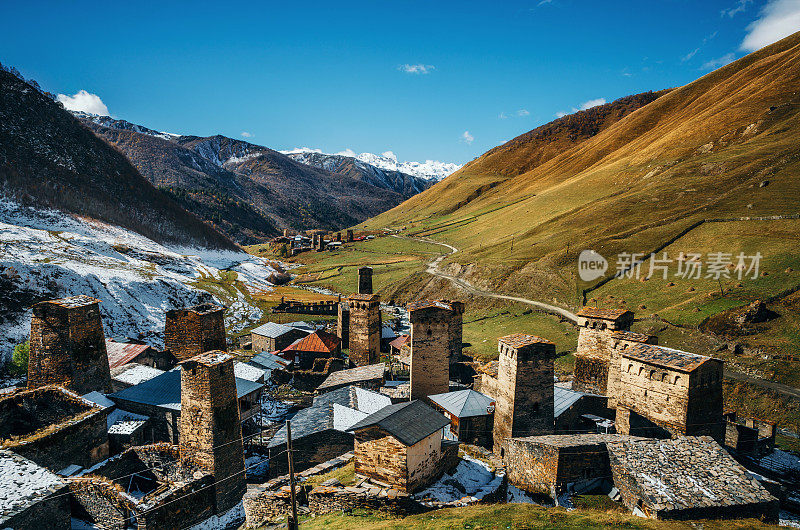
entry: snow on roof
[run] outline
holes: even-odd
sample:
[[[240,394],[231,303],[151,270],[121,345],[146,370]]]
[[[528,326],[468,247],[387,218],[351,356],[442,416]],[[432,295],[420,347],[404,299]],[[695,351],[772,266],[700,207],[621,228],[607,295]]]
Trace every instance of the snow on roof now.
[[[110,434],[130,434],[136,428],[125,424],[133,423],[137,423],[137,426],[141,426],[148,420],[147,416],[117,409],[108,414],[107,419],[107,429]]]
[[[99,392],[93,391],[82,396],[82,398],[98,405],[104,408],[114,407],[115,403]]]
[[[459,418],[462,418],[486,415],[491,413],[490,407],[495,404],[493,399],[479,392],[472,390],[460,390],[429,396],[429,399],[448,412]]]
[[[261,379],[265,376],[266,370],[259,368],[255,366],[237,361],[238,362],[234,362],[234,371],[235,377],[255,382]]]
[[[61,489],[65,484],[64,480],[53,473],[29,460],[8,450],[0,450],[0,526],[5,527],[5,522],[13,515],[30,507]]]
[[[144,365],[135,365],[130,368],[114,376],[113,375],[113,380],[130,385],[137,385],[145,381],[147,381],[164,373],[164,371],[159,369]]]

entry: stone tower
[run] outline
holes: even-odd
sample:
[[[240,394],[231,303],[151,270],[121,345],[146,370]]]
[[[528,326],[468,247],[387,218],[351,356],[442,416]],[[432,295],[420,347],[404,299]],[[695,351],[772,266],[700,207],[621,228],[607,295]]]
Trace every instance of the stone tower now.
[[[354,240],[354,235],[353,230],[349,229],[346,231],[347,242],[353,242]]]
[[[350,360],[359,366],[374,364],[378,362],[380,358],[381,323],[380,304],[380,296],[369,294],[357,294],[348,297],[349,313],[349,354]]]
[[[165,329],[165,348],[170,350],[178,360],[185,360],[205,352],[213,350],[227,350],[226,336],[224,320],[224,307],[208,303],[186,308],[167,311]]]
[[[32,389],[51,384],[61,385],[81,395],[93,391],[107,393],[112,391],[108,360],[98,300],[84,295],[42,302],[34,305],[31,326],[28,372],[28,388]]]
[[[232,356],[222,351],[210,351],[181,362],[181,407],[179,448],[181,461],[190,462],[212,473],[215,480],[215,513],[224,513],[240,502],[246,490],[242,434]]]
[[[634,312],[622,309],[610,309],[590,307],[585,307],[576,314],[580,318],[578,344],[575,359],[573,389],[584,392],[607,396],[610,372],[612,353],[612,334],[617,331],[624,331],[629,330],[634,318]]]
[[[460,301],[452,301],[442,300],[451,308],[450,317],[450,321],[448,333],[449,355],[449,362],[451,365],[461,360],[463,337],[463,316],[465,308],[465,304]]]
[[[435,301],[419,301],[410,303],[407,307],[411,323],[411,353],[410,376],[411,400],[422,399],[435,394],[445,393],[449,391],[449,382],[450,326],[452,315],[451,307],[443,302]]]
[[[517,333],[500,338],[498,346],[499,356],[496,408],[494,422],[494,451],[504,457],[506,438],[519,437],[552,434],[554,430],[554,372],[555,344],[539,337]]]
[[[349,349],[349,342],[350,310],[348,302],[340,300],[338,307],[337,330],[337,334],[342,341],[341,347],[344,349]]]
[[[373,268],[365,266],[358,269],[358,294],[373,294],[372,278]]]

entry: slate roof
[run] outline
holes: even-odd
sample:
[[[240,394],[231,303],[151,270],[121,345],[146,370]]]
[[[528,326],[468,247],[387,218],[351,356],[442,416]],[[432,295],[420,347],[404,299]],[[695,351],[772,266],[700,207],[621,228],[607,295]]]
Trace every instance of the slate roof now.
[[[619,478],[635,484],[634,493],[650,508],[656,511],[664,511],[742,505],[776,500],[760,484],[717,443],[709,436],[658,440],[643,439],[615,442],[607,445],[615,480]]]
[[[331,373],[316,389],[323,390],[327,388],[349,384],[363,381],[367,381],[379,379],[383,379],[386,368],[383,363],[363,366],[350,369],[342,370]]]
[[[406,309],[410,312],[423,309],[427,309],[432,308],[445,310],[452,311],[452,306],[445,302],[438,300],[418,300],[407,304]]]
[[[515,333],[499,338],[499,341],[504,343],[514,348],[519,348],[527,345],[536,344],[554,344],[554,343],[546,339],[536,336],[519,333]]]
[[[563,448],[568,447],[581,447],[591,445],[605,444],[630,440],[644,440],[645,438],[619,434],[610,434],[583,433],[579,434],[562,434],[520,437],[514,438],[515,441],[519,442]]]
[[[448,412],[459,418],[479,416],[490,414],[489,407],[494,405],[495,401],[491,398],[479,392],[468,389],[428,396],[428,398]]]
[[[652,338],[650,335],[622,330],[611,332],[611,337],[618,340],[624,340],[633,342],[637,342],[646,343]]]
[[[152,347],[146,345],[127,343],[122,343],[107,339],[105,340],[110,369],[111,368],[121,366],[132,362],[139,355]]]
[[[251,333],[261,336],[271,338],[277,338],[291,331],[293,329],[288,326],[273,322],[268,322],[251,330]]]
[[[261,352],[253,357],[248,363],[268,370],[286,370],[292,363],[292,362],[270,352]]]
[[[322,330],[318,330],[305,337],[298,340],[282,350],[284,352],[294,351],[324,353],[329,354],[334,353],[341,342],[341,339],[335,335]]]
[[[496,378],[498,377],[499,361],[495,360],[482,365],[476,365],[476,371],[490,376]]]
[[[27,459],[11,451],[5,450],[0,450],[0,527],[5,527],[8,520],[13,516],[23,511],[60,490],[67,483],[55,474]]]
[[[581,309],[577,314],[577,316],[587,318],[594,318],[606,320],[617,320],[627,313],[631,313],[630,311],[625,309],[605,308],[586,306]]]
[[[396,438],[402,443],[408,446],[412,446],[438,430],[448,425],[451,421],[418,399],[408,402],[390,405],[368,416],[351,427],[348,431],[353,432],[369,427],[376,426]]]
[[[689,372],[693,371],[706,362],[714,359],[710,357],[656,345],[644,344],[636,344],[622,352],[623,357],[627,357],[636,360],[684,372]]]
[[[348,297],[349,300],[362,301],[372,301],[378,298],[378,295],[372,294],[353,294]]]
[[[303,437],[326,430],[334,428],[334,405],[344,407],[365,413],[372,413],[391,404],[390,398],[378,393],[352,386],[337,389],[315,397],[312,402],[312,406],[301,410],[290,420],[293,440],[298,440]],[[268,448],[285,445],[286,441],[286,430],[285,425],[280,428],[269,442]]]
[[[143,383],[130,387],[119,392],[107,395],[113,400],[117,399],[179,411],[181,407],[181,378],[180,369],[173,369]],[[236,377],[237,398],[241,398],[262,388],[263,384],[249,381]]]

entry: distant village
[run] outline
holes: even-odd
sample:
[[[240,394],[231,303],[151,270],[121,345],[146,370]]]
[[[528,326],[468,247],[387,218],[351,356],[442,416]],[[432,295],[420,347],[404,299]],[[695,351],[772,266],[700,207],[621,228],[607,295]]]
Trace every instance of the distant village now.
[[[755,518],[776,523],[780,510],[800,511],[800,469],[786,464],[775,446],[776,425],[723,409],[723,361],[658,345],[658,337],[631,332],[632,311],[587,307],[580,310],[574,379],[561,383],[555,375],[556,344],[522,330],[497,339],[499,358],[489,363],[476,362],[462,352],[464,301],[418,300],[407,305],[410,332],[397,334],[383,322],[380,296],[373,293],[371,267],[358,269],[358,291],[336,302],[304,304],[282,301],[276,311],[337,316],[329,325],[310,322],[265,323],[233,348],[226,335],[222,306],[208,304],[167,311],[163,350],[134,340],[105,338],[97,299],[80,295],[33,305],[27,387],[2,389],[0,402],[0,528],[27,529],[85,527],[122,529],[259,527],[292,516],[292,495],[300,515],[363,508],[413,514],[441,507],[514,500],[570,507],[573,495],[599,491],[644,518],[669,519]],[[343,241],[339,233],[326,242],[322,234],[298,237],[287,232],[283,237],[293,250],[324,249]],[[356,479],[352,485],[332,479],[307,487],[308,479],[352,463]],[[483,477],[477,487],[458,483],[464,477]]]

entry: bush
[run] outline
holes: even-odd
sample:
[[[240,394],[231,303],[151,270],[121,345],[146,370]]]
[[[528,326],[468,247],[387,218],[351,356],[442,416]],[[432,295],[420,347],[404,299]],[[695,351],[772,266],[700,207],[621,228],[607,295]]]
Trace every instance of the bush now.
[[[11,375],[19,377],[27,374],[29,354],[30,349],[29,342],[26,341],[15,346],[11,361],[9,364],[8,369]]]

